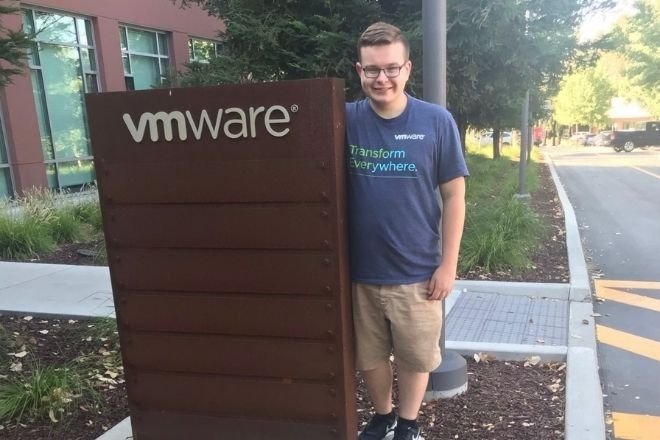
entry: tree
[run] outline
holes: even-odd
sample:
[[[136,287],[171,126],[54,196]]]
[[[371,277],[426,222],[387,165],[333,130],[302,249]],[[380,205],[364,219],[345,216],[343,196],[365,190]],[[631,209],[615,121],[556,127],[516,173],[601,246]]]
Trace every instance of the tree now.
[[[7,29],[2,23],[2,16],[19,12],[18,9],[10,6],[0,5],[0,60],[5,61],[0,67],[0,89],[11,83],[11,77],[21,73],[26,66],[26,49],[30,48],[32,43],[30,37],[21,31],[15,31]]]
[[[542,118],[546,112],[543,108],[543,102],[555,94],[562,76],[574,65],[579,65],[584,62],[575,34],[583,14],[612,6],[610,1],[566,0],[555,1],[525,0],[514,2],[503,0],[478,1],[474,0],[454,2],[450,9],[448,42],[450,55],[448,62],[449,105],[463,134],[468,125],[484,128],[504,128],[518,125],[523,98],[527,89],[531,91],[531,110],[536,120]]]
[[[463,141],[468,126],[498,129],[517,125],[523,95],[530,88],[535,102],[543,102],[544,98],[555,93],[560,78],[570,65],[568,61],[577,51],[575,31],[583,11],[608,5],[612,0],[558,0],[550,2],[543,0],[464,0],[448,2],[448,108],[456,118]],[[347,78],[347,99],[354,99],[360,95],[359,82],[354,71],[355,41],[362,30],[374,21],[382,19],[399,26],[409,38],[414,65],[408,91],[415,95],[422,96],[422,29],[420,0],[179,0],[185,3],[197,3],[226,22],[226,30],[221,36],[224,42],[224,52],[216,61],[206,65],[194,65],[183,80],[184,84],[213,84],[229,82],[264,81],[313,77],[337,76]]]
[[[624,75],[628,81],[623,90],[623,95],[628,98],[639,101],[655,116],[660,117],[660,53],[658,49],[660,45],[660,0],[639,0],[634,4],[638,12],[630,18],[622,20],[611,37],[612,46],[619,46],[617,52],[625,59]]]
[[[608,120],[607,112],[610,107],[611,100],[614,96],[614,89],[602,70],[597,67],[592,67],[577,72],[566,77],[562,82],[560,90],[554,102],[554,117],[557,122],[564,125],[578,124],[591,126],[596,125],[603,126]]]
[[[359,82],[354,71],[356,35],[369,24],[383,17],[381,5],[377,1],[363,0],[183,0],[183,4],[194,2],[199,4],[211,13],[224,19],[226,30],[219,35],[223,42],[223,49],[219,58],[207,65],[193,65],[191,74],[183,77],[183,84],[214,84],[230,82],[269,81],[333,76],[347,78],[348,97],[355,98],[359,93]]]

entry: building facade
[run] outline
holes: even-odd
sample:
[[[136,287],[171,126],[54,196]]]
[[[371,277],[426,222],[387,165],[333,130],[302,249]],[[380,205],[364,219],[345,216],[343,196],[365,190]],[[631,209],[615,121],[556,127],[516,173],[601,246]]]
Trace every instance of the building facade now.
[[[22,193],[34,187],[48,187],[52,189],[75,189],[93,182],[95,177],[84,102],[85,93],[147,89],[166,84],[191,61],[205,61],[216,52],[217,36],[223,25],[217,18],[211,17],[197,6],[184,9],[171,0],[123,0],[101,1],[77,0],[33,0],[18,2],[21,14],[2,16],[5,27],[34,35],[34,43],[29,55],[29,68],[21,75],[14,76],[10,85],[0,92],[0,198]]]

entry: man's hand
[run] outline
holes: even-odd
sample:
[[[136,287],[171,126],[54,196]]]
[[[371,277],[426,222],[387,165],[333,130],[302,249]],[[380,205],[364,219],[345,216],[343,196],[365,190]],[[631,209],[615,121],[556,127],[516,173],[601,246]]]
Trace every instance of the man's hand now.
[[[443,300],[448,297],[452,290],[456,276],[456,268],[447,267],[450,265],[441,264],[434,273],[429,284],[429,300]]]

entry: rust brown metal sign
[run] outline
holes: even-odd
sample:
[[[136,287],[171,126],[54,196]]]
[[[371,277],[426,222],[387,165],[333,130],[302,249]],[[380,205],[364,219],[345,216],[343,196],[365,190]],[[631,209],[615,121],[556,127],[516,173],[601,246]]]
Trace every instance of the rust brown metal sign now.
[[[135,440],[195,439],[300,440],[352,439],[356,437],[355,393],[345,219],[343,82],[339,80],[307,80],[278,83],[95,94],[87,96],[87,107],[100,192],[109,263],[127,383],[133,432]]]

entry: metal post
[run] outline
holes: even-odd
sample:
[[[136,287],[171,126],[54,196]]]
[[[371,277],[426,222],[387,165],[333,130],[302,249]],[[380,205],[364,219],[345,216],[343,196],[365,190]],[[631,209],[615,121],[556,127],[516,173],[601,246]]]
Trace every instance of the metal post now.
[[[526,186],[526,173],[527,151],[527,145],[529,141],[529,126],[528,122],[529,118],[529,106],[530,92],[528,88],[526,92],[522,110],[521,125],[521,141],[520,150],[519,173],[519,182],[517,196],[520,197],[528,197],[525,186]]]
[[[424,98],[426,101],[436,103],[446,107],[446,61],[447,57],[446,46],[446,8],[447,4],[446,0],[423,0],[422,8],[423,26],[423,76]]]
[[[447,0],[423,0],[422,6],[423,34],[423,76],[424,100],[446,106],[446,41],[447,27],[446,23],[447,9]],[[442,398],[449,398],[467,391],[467,367],[465,359],[455,352],[445,350],[445,319],[443,323],[441,338],[439,342],[442,353],[442,364],[430,374],[428,387],[424,399],[427,401]],[[443,301],[443,310],[445,310],[445,301]]]

